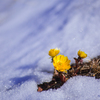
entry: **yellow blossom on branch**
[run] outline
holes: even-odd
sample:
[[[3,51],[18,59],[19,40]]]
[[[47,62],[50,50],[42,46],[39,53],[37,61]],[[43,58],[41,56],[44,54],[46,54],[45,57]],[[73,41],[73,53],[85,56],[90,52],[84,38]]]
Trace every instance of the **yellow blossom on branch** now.
[[[58,53],[59,55],[60,49],[56,48],[57,49],[50,49],[49,53],[48,54],[52,57],[56,56]]]
[[[58,55],[54,57],[53,60],[53,64],[55,69],[60,72],[66,72],[66,70],[69,70],[71,68],[70,63],[70,61],[67,56],[62,55]]]
[[[79,49],[78,53],[77,53],[80,58],[86,58],[87,56],[88,55],[84,52],[80,50]]]

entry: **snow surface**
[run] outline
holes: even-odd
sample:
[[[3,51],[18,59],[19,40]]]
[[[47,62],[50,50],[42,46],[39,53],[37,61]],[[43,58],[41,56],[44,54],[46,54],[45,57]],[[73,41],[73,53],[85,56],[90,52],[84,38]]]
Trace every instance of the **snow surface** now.
[[[52,78],[54,68],[49,57],[48,52],[51,48],[55,48],[57,47],[61,49],[61,54],[67,56],[71,61],[71,63],[74,62],[73,57],[77,57],[77,52],[79,49],[86,52],[88,55],[87,59],[94,57],[100,54],[100,38],[99,34],[100,30],[100,0],[5,0],[1,0],[0,3],[0,100],[100,100],[100,80],[96,80],[95,78],[85,77],[80,76],[71,78],[60,88],[56,90],[49,89],[51,90],[41,92],[41,93],[37,92],[37,84],[47,81],[50,81]]]

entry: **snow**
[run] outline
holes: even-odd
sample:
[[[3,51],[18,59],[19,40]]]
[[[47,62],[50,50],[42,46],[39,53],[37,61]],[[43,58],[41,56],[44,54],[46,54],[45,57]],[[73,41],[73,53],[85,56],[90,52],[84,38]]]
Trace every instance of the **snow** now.
[[[2,0],[4,1],[0,1],[0,100],[56,100],[54,99],[61,100],[100,100],[100,81],[92,77],[84,77],[80,76],[71,78],[60,88],[56,90],[49,89],[51,90],[41,92],[41,93],[37,92],[37,84],[47,81],[50,81],[52,78],[54,68],[49,58],[48,51],[53,48],[59,47],[61,50],[60,54],[66,55],[70,59],[72,64],[74,62],[73,57],[77,57],[77,52],[79,49],[86,52],[88,56],[85,61],[90,58],[94,57],[100,54],[100,38],[99,34],[100,30],[100,22],[99,24],[100,16],[100,0],[49,0],[51,1],[45,0],[6,0],[8,1]]]

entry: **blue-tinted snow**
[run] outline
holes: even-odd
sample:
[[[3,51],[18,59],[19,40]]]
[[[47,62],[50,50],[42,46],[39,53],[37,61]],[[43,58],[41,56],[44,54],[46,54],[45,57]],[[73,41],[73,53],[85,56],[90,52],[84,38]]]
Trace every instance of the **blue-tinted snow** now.
[[[77,51],[80,49],[88,54],[88,56],[85,60],[89,59],[89,57],[94,57],[100,54],[100,38],[99,34],[100,30],[100,1],[98,0],[41,0],[8,0],[6,1],[2,0],[0,3],[0,100],[56,100],[54,99],[61,100],[100,100],[100,81],[94,78],[86,77],[82,77],[80,76],[72,78],[65,83],[62,87],[57,90],[52,90],[46,91],[39,93],[37,91],[37,84],[41,83],[45,81],[50,81],[52,78],[54,68],[49,57],[48,52],[51,48],[55,48],[57,47],[61,49],[61,53],[68,57],[74,63],[73,57],[77,57]]]

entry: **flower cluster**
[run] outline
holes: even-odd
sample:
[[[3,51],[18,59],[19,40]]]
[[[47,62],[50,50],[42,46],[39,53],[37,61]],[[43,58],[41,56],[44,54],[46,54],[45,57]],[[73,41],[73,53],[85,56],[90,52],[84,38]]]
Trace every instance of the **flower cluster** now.
[[[50,57],[51,55],[52,59],[52,60],[54,68],[59,72],[67,72],[67,70],[69,70],[71,68],[70,63],[70,61],[67,56],[61,55],[62,54],[58,55],[60,51],[61,50],[57,48],[55,49],[50,49],[49,53],[48,53]],[[79,50],[77,54],[78,54],[79,57],[78,60],[79,58],[82,59],[87,57],[87,54],[84,52],[80,50]]]

